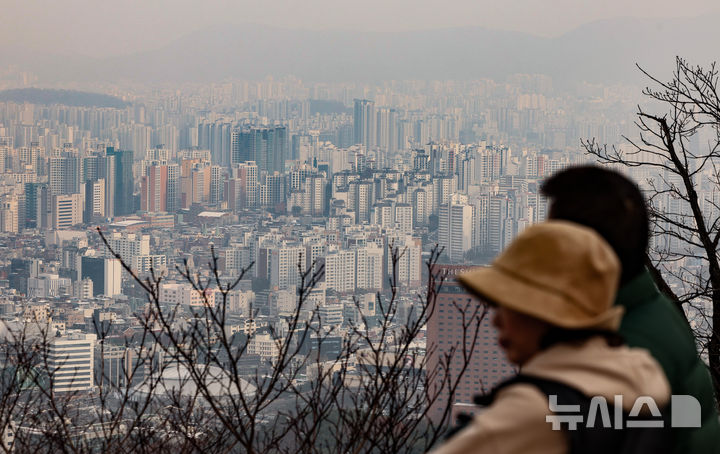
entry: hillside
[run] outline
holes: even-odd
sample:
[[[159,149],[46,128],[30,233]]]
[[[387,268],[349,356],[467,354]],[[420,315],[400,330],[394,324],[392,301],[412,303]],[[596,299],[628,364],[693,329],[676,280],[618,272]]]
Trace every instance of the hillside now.
[[[129,104],[118,98],[104,94],[69,90],[44,89],[34,88],[25,88],[23,89],[13,89],[0,91],[0,102],[6,102],[27,103],[46,105],[59,104],[71,106],[90,107],[100,107],[123,108]]]

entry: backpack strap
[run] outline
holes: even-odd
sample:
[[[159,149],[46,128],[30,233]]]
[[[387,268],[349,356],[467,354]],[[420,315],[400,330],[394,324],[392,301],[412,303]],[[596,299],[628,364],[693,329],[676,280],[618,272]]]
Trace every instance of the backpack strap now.
[[[563,431],[567,436],[569,448],[568,452],[573,454],[578,453],[588,454],[613,452],[625,454],[650,452],[657,454],[670,452],[672,445],[672,435],[669,425],[667,408],[661,409],[664,420],[664,428],[634,428],[630,430],[617,430],[612,427],[600,427],[599,423],[592,427],[588,427],[584,424],[579,424],[575,430],[567,430],[567,426],[563,426]],[[556,396],[558,405],[574,405],[580,408],[580,413],[583,417],[588,417],[592,398],[587,396],[574,387],[558,381],[529,375],[519,374],[500,383],[487,394],[475,396],[474,401],[477,405],[488,406],[493,403],[498,393],[504,388],[517,384],[528,384],[536,387],[539,391],[547,396]],[[609,414],[613,426],[615,421],[615,415],[611,405]],[[628,413],[623,410],[623,419],[627,420]],[[552,414],[548,405],[548,415]]]
[[[474,396],[473,400],[476,405],[485,406],[491,405],[500,391],[506,387],[518,384],[529,384],[534,386],[540,390],[543,394],[550,395],[558,395],[566,398],[562,399],[563,403],[573,400],[567,403],[579,403],[589,399],[577,389],[571,386],[558,381],[525,374],[519,374],[498,384],[488,393]]]
[[[582,394],[570,387],[561,383],[555,381],[529,375],[519,374],[497,384],[490,392],[484,394],[474,395],[473,400],[474,404],[485,407],[490,406],[494,401],[498,393],[505,388],[517,384],[525,383],[534,385],[547,395],[556,394],[563,395],[567,392],[573,392],[573,398],[580,400],[585,398]],[[449,439],[467,426],[473,419],[472,414],[462,412],[457,414],[456,418],[455,425],[451,427],[445,435],[445,439]],[[562,399],[564,403],[568,399]]]

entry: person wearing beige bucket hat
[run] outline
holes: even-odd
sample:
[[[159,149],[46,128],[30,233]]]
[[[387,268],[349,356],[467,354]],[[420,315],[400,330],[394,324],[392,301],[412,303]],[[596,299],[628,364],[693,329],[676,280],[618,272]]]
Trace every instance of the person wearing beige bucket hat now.
[[[555,221],[534,226],[528,229],[497,258],[491,267],[478,269],[459,276],[458,280],[473,293],[491,302],[535,317],[556,326],[572,329],[588,328],[618,329],[622,315],[622,308],[613,306],[614,297],[618,283],[620,264],[615,254],[602,238],[587,228],[561,221]]]
[[[648,396],[662,409],[669,401],[669,386],[660,366],[645,350],[625,347],[616,332],[622,318],[622,308],[613,305],[620,275],[620,263],[612,248],[594,230],[566,221],[549,221],[526,228],[490,266],[459,275],[458,281],[477,297],[495,308],[493,323],[498,331],[498,341],[511,362],[519,366],[520,374],[497,387],[485,403],[489,404],[462,429],[434,452],[438,454],[477,453],[664,452],[666,432],[646,433],[633,437],[619,431],[569,433],[565,430],[554,430],[547,417],[551,415],[548,389],[557,390],[561,396],[570,395],[587,404],[594,395],[613,403],[616,396],[623,396],[621,411],[628,413],[639,396]],[[636,444],[636,450],[626,450],[628,442]],[[584,438],[577,434],[592,434]]]

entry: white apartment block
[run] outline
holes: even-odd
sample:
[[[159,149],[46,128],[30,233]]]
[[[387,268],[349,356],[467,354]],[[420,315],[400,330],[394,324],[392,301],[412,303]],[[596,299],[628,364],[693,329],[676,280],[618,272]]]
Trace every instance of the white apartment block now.
[[[414,218],[412,205],[404,203],[399,203],[395,205],[395,211],[394,215],[396,228],[405,234],[413,234],[413,220]]]
[[[167,257],[164,255],[150,255],[150,236],[132,233],[122,232],[113,232],[107,239],[110,246],[134,271],[140,274],[149,273],[151,266],[157,272],[166,270],[167,266]],[[106,250],[106,256],[111,257],[109,250]]]
[[[384,249],[374,244],[368,244],[367,246],[356,249],[356,288],[368,290],[381,290],[383,287],[383,281],[384,275],[383,271],[384,253]]]
[[[160,287],[160,303],[169,305],[170,306],[181,305],[193,307],[202,307],[206,305],[210,307],[215,307],[215,290],[206,289],[204,294],[197,290],[187,283],[163,283]]]
[[[325,254],[327,249],[327,245],[325,241],[314,238],[309,239],[305,246],[306,252],[305,251],[306,266],[308,270],[314,263],[316,264],[319,258],[323,257]]]
[[[422,240],[411,236],[410,234],[405,236],[398,236],[394,238],[388,238],[388,241],[393,241],[393,246],[399,249],[400,255],[397,265],[397,281],[396,285],[407,287],[417,287],[421,285],[422,271]],[[392,253],[388,252],[387,272],[388,276],[392,276]]]
[[[66,336],[55,338],[51,343],[49,349],[49,368],[52,372],[51,385],[53,392],[75,392],[92,390],[94,383],[94,350],[96,338],[95,334],[74,333]]]
[[[13,233],[18,233],[20,229],[19,218],[19,200],[17,194],[7,194],[0,198],[0,232]]]
[[[394,227],[395,223],[394,212],[395,211],[392,203],[388,201],[380,202],[373,206],[372,214],[370,223],[385,228],[390,228]]]
[[[105,295],[111,297],[117,295],[122,294],[122,266],[119,260],[115,259],[105,259],[104,273]]]
[[[129,261],[131,268],[140,274],[150,273],[151,266],[156,273],[164,271],[167,269],[167,257],[164,255],[143,255],[132,257]]]
[[[278,342],[268,333],[257,333],[248,340],[247,353],[251,355],[258,355],[262,358],[276,358],[279,354]]]
[[[466,198],[458,197],[454,195],[451,199],[449,203],[440,206],[438,233],[439,245],[444,248],[444,252],[451,261],[458,262],[463,260],[464,254],[470,250],[474,245],[476,222],[476,214],[474,206],[467,204]]]
[[[299,277],[298,264],[304,267],[306,263],[300,263],[301,258],[304,262],[305,247],[301,246],[278,246],[271,249],[268,255],[270,276],[270,285],[279,289],[288,289],[295,290],[299,284]]]
[[[323,328],[327,329],[339,327],[344,322],[343,307],[343,303],[327,303],[318,307],[318,314],[321,326]]]
[[[132,233],[120,232],[113,232],[107,239],[109,244],[113,251],[120,255],[123,259],[127,260],[133,256],[150,255],[150,236]],[[110,256],[109,251],[106,253]]]
[[[93,182],[86,182],[85,184],[90,187],[90,191],[86,191],[86,202],[87,211],[91,212],[93,216],[105,217],[105,201],[106,197],[105,192],[105,179],[100,179]]]
[[[35,277],[28,278],[28,297],[45,298],[60,296],[64,294],[72,295],[72,283],[70,278],[60,278],[58,274],[42,273]]]
[[[412,194],[411,199],[415,217],[415,222],[418,224],[424,225],[428,223],[428,219],[432,209],[432,204],[427,202],[429,198],[428,193],[425,189],[416,189]]]
[[[224,250],[225,266],[226,271],[235,274],[239,273],[242,269],[249,267],[253,260],[253,251],[252,247],[237,245],[239,246],[230,247]]]
[[[354,250],[340,250],[327,255],[325,261],[325,276],[326,288],[334,290],[341,293],[353,292],[356,287],[355,270],[356,272],[356,255]]]

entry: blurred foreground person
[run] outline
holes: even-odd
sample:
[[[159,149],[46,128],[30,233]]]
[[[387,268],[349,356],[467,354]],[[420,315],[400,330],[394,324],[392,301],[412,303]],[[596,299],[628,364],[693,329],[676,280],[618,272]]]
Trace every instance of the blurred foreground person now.
[[[510,361],[519,366],[520,375],[499,385],[484,399],[487,406],[461,430],[436,450],[435,454],[476,453],[608,453],[665,452],[667,430],[662,428],[629,428],[630,416],[665,426],[661,412],[669,401],[669,386],[659,365],[645,350],[626,348],[616,332],[624,310],[613,306],[621,266],[611,247],[591,229],[563,221],[553,221],[529,227],[488,267],[463,274],[458,279],[469,291],[496,308],[493,324],[497,327],[500,344]]]
[[[701,405],[698,424],[687,424],[694,427],[673,428],[673,453],[709,453],[720,452],[720,428],[711,378],[707,368],[698,355],[695,339],[682,313],[656,286],[650,272],[645,266],[649,235],[649,219],[645,201],[637,185],[617,172],[597,166],[579,166],[562,171],[547,180],[541,190],[550,200],[549,218],[571,221],[589,227],[597,232],[611,245],[621,261],[622,272],[620,285],[615,304],[626,310],[619,331],[629,346],[646,348],[660,364],[670,384],[672,395],[692,395]]]

